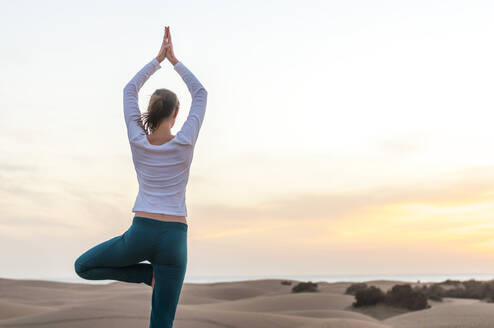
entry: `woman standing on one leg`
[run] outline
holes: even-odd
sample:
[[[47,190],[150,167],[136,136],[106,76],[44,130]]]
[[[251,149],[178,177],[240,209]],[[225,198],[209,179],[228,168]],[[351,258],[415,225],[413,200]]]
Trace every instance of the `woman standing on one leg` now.
[[[139,190],[132,210],[135,214],[131,225],[122,235],[114,237],[89,249],[75,260],[75,270],[80,277],[91,280],[104,280],[109,279],[135,283],[145,283],[153,288],[150,328],[172,327],[187,265],[187,210],[185,202],[185,194],[194,148],[205,113],[207,101],[207,91],[186,66],[176,58],[173,49],[169,27],[165,27],[165,33],[159,54],[148,63],[128,82],[123,91],[124,113],[130,147],[139,185]],[[176,135],[172,135],[171,131],[178,113],[180,104],[175,93],[167,89],[157,89],[151,97],[146,113],[141,114],[138,104],[138,91],[154,72],[161,68],[160,64],[166,57],[185,83],[192,96],[191,108],[185,122]],[[151,263],[139,263],[146,260]]]

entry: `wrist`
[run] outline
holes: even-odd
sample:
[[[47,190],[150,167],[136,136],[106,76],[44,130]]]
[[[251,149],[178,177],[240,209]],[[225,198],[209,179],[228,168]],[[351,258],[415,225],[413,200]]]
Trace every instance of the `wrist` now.
[[[178,59],[175,57],[173,57],[169,59],[169,60],[172,65],[176,65],[174,64],[178,63]]]

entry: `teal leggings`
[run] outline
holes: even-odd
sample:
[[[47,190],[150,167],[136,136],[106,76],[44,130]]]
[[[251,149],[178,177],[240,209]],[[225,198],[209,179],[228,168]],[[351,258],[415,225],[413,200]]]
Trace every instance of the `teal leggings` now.
[[[112,238],[91,248],[77,258],[75,262],[75,271],[80,277],[90,280],[115,280],[132,283],[144,283],[151,286],[153,274],[155,282],[152,294],[152,305],[150,317],[150,328],[157,328],[172,327],[185,275],[187,263],[187,235],[188,225],[182,222],[162,221],[134,215],[132,225],[123,234]],[[138,263],[147,260],[151,263]]]

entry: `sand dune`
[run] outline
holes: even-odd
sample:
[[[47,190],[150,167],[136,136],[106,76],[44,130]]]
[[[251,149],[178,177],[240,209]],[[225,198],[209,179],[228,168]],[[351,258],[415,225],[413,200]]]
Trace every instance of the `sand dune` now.
[[[320,318],[337,318],[348,319],[367,320],[371,320],[369,316],[358,313],[353,311],[343,310],[335,310],[327,309],[329,310],[324,310],[318,309],[320,310],[299,310],[279,311],[275,313],[281,314],[301,316],[305,317]]]
[[[426,328],[445,327],[452,328],[459,327],[494,327],[494,305],[491,303],[487,303],[476,300],[455,300],[444,306],[436,306],[425,311],[412,312],[404,314],[384,320],[383,322],[389,324],[393,327],[400,328],[415,328],[428,327]]]
[[[292,314],[274,313],[249,312],[230,310],[207,310],[199,308],[195,309],[187,307],[177,314],[177,321],[176,326],[180,328],[184,327],[188,328],[197,327],[202,327],[199,323],[205,322],[215,327],[253,327],[264,328],[281,327],[292,328],[333,327],[337,328],[341,327],[362,328],[366,327],[373,328],[377,328],[390,327],[370,318],[355,319],[353,318],[323,318],[300,316]]]
[[[494,327],[494,304],[481,302],[477,300],[445,298],[443,302],[429,301],[432,308],[413,312],[382,305],[355,310],[351,307],[355,297],[343,293],[352,282],[340,282],[336,283],[318,282],[319,293],[291,293],[291,289],[298,281],[292,280],[292,285],[281,285],[282,278],[244,281],[202,284],[185,283],[183,288],[175,323],[176,328],[217,328],[221,327],[258,328],[284,327],[289,328],[366,328],[475,327]],[[80,328],[87,327],[97,328],[104,327],[147,327],[149,323],[151,289],[148,285],[116,282],[105,285],[96,285],[81,283],[66,283],[30,280],[0,279],[0,327],[51,327],[55,328],[70,327]],[[386,290],[401,281],[380,281],[366,282]]]
[[[286,292],[288,294],[271,296],[260,296],[232,301],[227,301],[219,303],[202,305],[201,307],[207,309],[232,310],[236,310],[248,312],[268,312],[290,310],[302,310],[325,309],[335,309],[342,310],[349,306],[354,300],[354,296],[332,293],[296,293]]]
[[[58,308],[54,307],[40,306],[36,305],[22,304],[16,303],[7,299],[3,300],[0,300],[0,319],[15,318],[39,313],[50,312],[54,311]]]

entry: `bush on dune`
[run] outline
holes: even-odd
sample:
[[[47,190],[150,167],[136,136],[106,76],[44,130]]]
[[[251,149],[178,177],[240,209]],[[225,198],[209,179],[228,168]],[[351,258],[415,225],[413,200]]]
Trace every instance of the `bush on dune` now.
[[[385,295],[380,289],[374,286],[369,287],[361,288],[356,291],[355,294],[356,301],[352,305],[355,307],[370,305],[375,305],[379,303],[384,301]]]
[[[454,286],[462,284],[462,282],[458,280],[452,280],[448,279],[438,284],[449,285],[456,285]]]
[[[483,282],[481,282],[473,279],[463,282],[463,284],[464,288],[465,286],[464,297],[471,298],[482,299],[485,297],[487,284],[486,286]]]
[[[423,285],[425,286],[418,287],[417,285],[416,289],[424,293],[427,297],[429,299],[436,301],[442,301],[442,295],[444,295],[445,289],[439,285],[435,284],[434,284],[430,286]]]
[[[444,297],[467,298],[472,298],[482,300],[489,302],[494,302],[494,280],[484,282],[471,279],[461,283],[460,285],[455,285],[455,287],[444,291],[442,295]]]
[[[383,303],[392,306],[404,308],[411,310],[419,310],[431,307],[427,302],[427,295],[419,289],[412,289],[409,284],[404,284],[402,285],[395,285],[385,294],[382,290],[375,286],[372,286],[358,289],[355,293],[356,302],[352,304],[355,307],[370,305],[375,305],[379,303]]]
[[[392,286],[394,287],[386,293],[385,303],[389,305],[401,307],[406,308],[410,310],[419,310],[431,307],[427,302],[427,295],[419,289],[412,289],[411,285],[406,284]]]
[[[486,283],[486,289],[485,300],[488,302],[494,302],[494,281],[490,281]]]
[[[318,292],[317,288],[318,286],[318,284],[317,283],[313,283],[310,281],[308,282],[302,282],[293,287],[292,290],[293,293],[304,292]]]
[[[368,287],[365,283],[353,284],[347,288],[345,294],[355,294],[356,300],[353,306],[372,305],[381,302],[389,305],[407,308],[410,310],[418,310],[431,307],[426,301],[429,299],[441,302],[443,297],[464,298],[470,298],[482,300],[489,302],[494,302],[494,280],[484,282],[471,279],[466,281],[447,280],[443,282],[420,286],[412,288],[410,284],[395,285],[385,294],[378,288],[374,286]]]
[[[366,283],[353,283],[346,289],[345,294],[355,295],[355,293],[359,290],[368,288]]]

